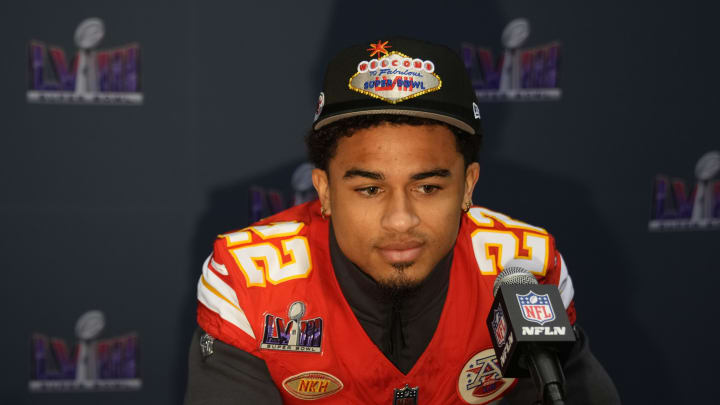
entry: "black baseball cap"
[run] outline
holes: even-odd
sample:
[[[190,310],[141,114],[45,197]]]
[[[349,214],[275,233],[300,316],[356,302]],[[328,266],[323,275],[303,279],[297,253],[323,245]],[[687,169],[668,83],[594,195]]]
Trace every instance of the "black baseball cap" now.
[[[471,134],[481,134],[481,118],[475,95],[465,65],[455,52],[446,46],[401,37],[381,40],[353,46],[342,51],[328,64],[322,91],[319,96],[313,129],[318,129],[333,122],[353,116],[377,114],[396,114],[423,117],[447,123]]]

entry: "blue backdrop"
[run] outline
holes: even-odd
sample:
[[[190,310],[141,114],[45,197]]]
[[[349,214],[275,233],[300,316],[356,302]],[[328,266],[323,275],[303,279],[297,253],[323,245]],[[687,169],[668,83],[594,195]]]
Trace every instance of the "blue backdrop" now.
[[[560,100],[480,103],[486,135],[475,202],[551,230],[567,262],[575,284],[578,321],[588,330],[594,352],[609,371],[626,403],[709,403],[718,355],[706,347],[712,332],[703,327],[714,317],[711,304],[718,276],[719,229],[650,232],[656,175],[683,180],[690,189],[696,184],[695,164],[701,156],[720,147],[716,121],[717,99],[715,14],[708,2],[659,2],[483,1],[443,3],[422,1],[392,5],[385,2],[269,2],[254,4],[202,1],[128,2],[5,2],[0,5],[0,41],[4,55],[0,62],[0,261],[6,282],[1,298],[5,326],[0,341],[3,357],[0,385],[3,403],[74,404],[180,403],[184,392],[186,351],[194,325],[195,287],[201,264],[216,233],[245,226],[252,216],[289,204],[294,194],[291,177],[304,158],[303,136],[311,123],[325,61],[345,45],[402,34],[444,43],[459,51],[465,43],[490,50],[496,59],[503,53],[501,34],[508,21],[523,17],[532,27],[523,49],[559,42],[557,85],[562,92]],[[141,105],[72,105],[27,102],[31,40],[64,48],[68,68],[77,49],[73,36],[78,24],[90,16],[103,19],[106,33],[98,48],[111,51],[133,43],[139,45]],[[140,390],[66,393],[36,392],[28,387],[36,378],[44,343],[60,352],[62,347],[34,334],[62,339],[70,352],[77,341],[76,320],[90,309],[104,313],[104,327],[97,337],[118,356],[101,358],[116,376],[140,381]],[[137,347],[115,338],[137,336]],[[73,353],[54,362],[71,366]],[[682,194],[667,192],[677,206]]]

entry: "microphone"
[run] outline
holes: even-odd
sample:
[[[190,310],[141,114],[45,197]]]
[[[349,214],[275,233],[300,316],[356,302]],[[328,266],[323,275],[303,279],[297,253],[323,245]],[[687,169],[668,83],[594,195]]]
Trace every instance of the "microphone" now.
[[[538,391],[538,401],[544,404],[564,404],[565,395],[564,388],[565,381],[558,355],[567,355],[576,339],[573,328],[570,323],[557,287],[553,285],[540,285],[530,272],[520,267],[506,267],[498,276],[493,287],[494,301],[486,321],[503,377],[532,377]]]

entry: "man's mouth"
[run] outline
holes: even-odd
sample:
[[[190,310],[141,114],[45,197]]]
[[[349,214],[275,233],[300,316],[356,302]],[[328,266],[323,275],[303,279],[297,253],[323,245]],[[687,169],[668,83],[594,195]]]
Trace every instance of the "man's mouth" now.
[[[404,262],[414,262],[420,255],[424,246],[424,243],[419,241],[409,241],[407,242],[397,242],[385,244],[379,247],[378,250],[381,256],[389,263]]]

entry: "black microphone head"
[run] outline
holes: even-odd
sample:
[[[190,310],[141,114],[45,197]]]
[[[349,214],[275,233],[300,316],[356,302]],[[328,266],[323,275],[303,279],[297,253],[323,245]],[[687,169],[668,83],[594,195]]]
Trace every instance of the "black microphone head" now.
[[[493,288],[493,296],[496,296],[497,292],[501,285],[505,284],[516,285],[528,284],[533,285],[538,284],[537,279],[526,269],[514,266],[512,267],[506,267],[496,278]]]

